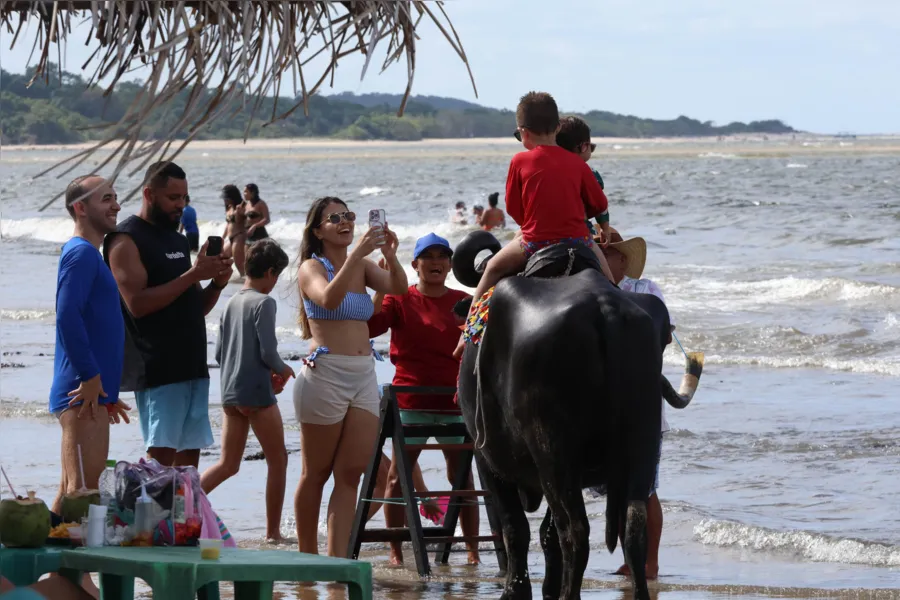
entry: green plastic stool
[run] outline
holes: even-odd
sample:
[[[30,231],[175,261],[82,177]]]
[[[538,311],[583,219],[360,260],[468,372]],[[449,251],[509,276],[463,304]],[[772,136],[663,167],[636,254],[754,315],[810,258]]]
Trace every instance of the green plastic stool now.
[[[23,548],[12,548],[0,547],[0,573],[18,587],[28,586],[34,584],[45,574],[58,572],[60,565],[62,548],[46,547],[37,549]]]

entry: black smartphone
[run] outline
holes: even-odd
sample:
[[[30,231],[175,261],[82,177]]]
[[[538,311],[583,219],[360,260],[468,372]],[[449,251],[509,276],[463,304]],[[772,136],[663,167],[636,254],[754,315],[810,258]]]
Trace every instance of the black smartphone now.
[[[223,249],[223,238],[219,236],[209,236],[207,240],[207,245],[206,256],[216,256],[220,255]]]

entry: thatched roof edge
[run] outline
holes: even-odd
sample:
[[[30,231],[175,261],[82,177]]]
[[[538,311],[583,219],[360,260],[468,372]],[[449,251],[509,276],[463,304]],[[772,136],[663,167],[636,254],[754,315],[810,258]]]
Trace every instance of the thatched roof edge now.
[[[117,147],[100,167],[118,158],[111,178],[115,180],[127,168],[134,174],[156,160],[173,160],[206,125],[248,105],[254,118],[265,96],[278,96],[285,76],[290,77],[297,103],[281,111],[277,103],[265,124],[281,120],[302,106],[308,115],[308,98],[332,79],[340,59],[356,52],[366,54],[363,78],[379,45],[387,45],[381,70],[405,58],[409,80],[397,115],[402,115],[411,90],[415,67],[416,30],[423,18],[434,22],[467,68],[477,97],[477,91],[463,46],[440,1],[410,0],[281,1],[239,0],[152,1],[148,0],[0,0],[0,25],[14,36],[12,44],[33,43],[32,57],[37,56],[35,78],[49,79],[48,69],[54,57],[60,56],[75,25],[85,18],[91,21],[90,43],[97,48],[81,69],[93,69],[89,85],[103,80],[107,95],[123,76],[140,65],[151,71],[133,105],[118,122],[106,125],[104,137],[89,148],[52,166],[37,176],[56,171],[60,177],[79,167],[99,150],[114,143]],[[154,111],[163,110],[184,90],[189,90],[189,102],[155,141],[144,141],[146,123]],[[331,57],[322,73],[312,80],[305,71],[313,57],[323,54]],[[187,138],[173,149],[175,135],[186,130]],[[30,41],[20,37],[28,25]]]

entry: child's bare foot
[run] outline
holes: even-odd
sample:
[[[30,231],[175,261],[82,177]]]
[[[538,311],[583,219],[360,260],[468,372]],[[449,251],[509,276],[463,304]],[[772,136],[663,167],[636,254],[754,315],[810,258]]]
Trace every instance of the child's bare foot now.
[[[390,555],[389,562],[390,567],[403,567],[403,558],[402,553],[396,553],[392,551]]]
[[[467,564],[470,566],[476,566],[480,565],[480,557],[478,551],[468,551],[468,557]]]
[[[631,576],[631,572],[630,569],[627,564],[622,564],[619,568],[615,573],[616,575],[620,575],[624,576],[629,577]]]
[[[273,535],[267,534],[266,537],[266,543],[268,544],[279,545],[284,544],[290,542],[279,533]]]

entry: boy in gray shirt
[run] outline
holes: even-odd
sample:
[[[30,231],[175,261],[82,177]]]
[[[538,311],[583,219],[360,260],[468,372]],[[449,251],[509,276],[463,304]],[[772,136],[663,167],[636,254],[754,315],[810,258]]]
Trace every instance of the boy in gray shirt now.
[[[222,403],[224,414],[220,460],[201,475],[201,486],[207,494],[230,477],[238,473],[250,427],[254,432],[264,452],[268,470],[266,493],[267,541],[281,541],[280,526],[286,482],[287,459],[282,418],[277,403],[276,394],[281,392],[286,381],[295,374],[278,355],[275,328],[276,302],[269,295],[290,259],[275,241],[264,238],[250,247],[246,259],[246,281],[243,288],[231,298],[222,314],[216,350],[216,359],[220,366]]]

